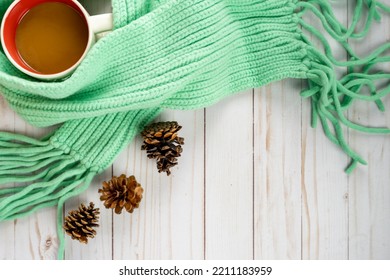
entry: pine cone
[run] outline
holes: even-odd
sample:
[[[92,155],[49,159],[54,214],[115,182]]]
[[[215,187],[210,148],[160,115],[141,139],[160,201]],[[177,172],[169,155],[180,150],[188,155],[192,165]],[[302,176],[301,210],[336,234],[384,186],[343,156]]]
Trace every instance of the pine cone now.
[[[87,244],[88,242],[88,238],[95,238],[96,232],[92,227],[99,227],[98,222],[100,211],[99,213],[99,208],[94,208],[94,203],[90,202],[89,208],[83,204],[76,210],[71,210],[65,220],[63,227],[66,233],[74,239],[78,240],[79,242]]]
[[[171,173],[170,168],[177,165],[177,157],[180,157],[182,150],[182,146],[184,143],[184,138],[178,137],[177,132],[182,128],[177,122],[173,121],[174,122],[162,122],[154,123],[146,127],[142,133],[144,140],[141,150],[146,150],[148,158],[156,159],[157,163],[157,167],[159,172],[166,172],[169,176]]]
[[[108,209],[115,209],[115,213],[120,214],[123,208],[125,208],[127,212],[132,213],[134,209],[139,207],[139,204],[142,198],[143,189],[133,176],[126,178],[126,175],[122,174],[122,175],[118,177],[114,176],[111,180],[107,182],[103,182],[103,188],[98,190],[100,194],[101,192],[100,200],[104,202],[104,206]]]

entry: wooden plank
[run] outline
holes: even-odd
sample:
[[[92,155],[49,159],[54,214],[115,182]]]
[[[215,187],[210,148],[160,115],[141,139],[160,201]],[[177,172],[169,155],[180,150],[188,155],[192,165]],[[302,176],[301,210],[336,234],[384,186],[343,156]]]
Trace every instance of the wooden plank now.
[[[131,214],[114,215],[99,203],[102,214],[97,237],[85,247],[67,238],[66,259],[73,259],[300,259],[390,259],[390,176],[387,171],[390,166],[390,143],[387,136],[371,136],[350,132],[349,141],[369,163],[368,167],[360,167],[349,177],[342,173],[348,158],[325,137],[320,127],[315,130],[309,127],[310,105],[306,100],[302,104],[302,124],[300,124],[300,107],[299,86],[293,81],[283,81],[257,90],[254,98],[249,92],[226,100],[206,110],[206,120],[203,110],[187,112],[170,111],[162,114],[159,120],[178,120],[183,126],[182,134],[186,139],[183,154],[171,177],[158,173],[154,162],[146,158],[145,151],[139,151],[142,141],[138,136],[115,162],[112,173],[110,169],[98,177],[87,192],[67,203],[67,210],[77,207],[80,202],[99,201],[97,190],[102,181],[123,173],[136,175],[145,190],[142,206]],[[0,227],[0,259],[55,259],[57,254],[56,209],[42,209],[29,217],[12,222],[1,222]],[[41,135],[47,131],[33,128],[17,118],[0,97],[0,130],[14,131],[33,136]],[[349,116],[361,122],[390,126],[390,113],[380,114],[370,104],[358,103]],[[381,25],[375,25],[370,37],[356,46],[362,54],[382,42],[390,40],[390,20],[386,17]],[[92,15],[110,11],[110,0],[82,1]],[[339,18],[346,23],[345,6],[351,0],[334,3]],[[344,54],[337,49],[336,57],[345,58]],[[384,101],[388,109],[390,102],[388,96]],[[319,25],[316,20],[310,19],[311,24]]]
[[[100,218],[99,227],[97,230],[97,234],[95,238],[90,240],[87,245],[75,241],[66,236],[65,259],[112,259],[112,215],[111,211],[105,209],[104,205],[99,199],[98,189],[101,188],[102,182],[111,179],[112,175],[112,168],[109,168],[100,175],[95,177],[88,190],[79,196],[69,200],[65,206],[65,215],[67,215],[70,210],[77,209],[81,203],[87,205],[92,201],[100,210]],[[111,11],[111,2],[106,0],[97,0],[93,1],[85,0],[80,2],[91,15],[99,14],[109,12]]]
[[[135,210],[133,214],[114,215],[114,259],[204,259],[204,253],[204,223],[203,219],[204,215],[204,154],[203,150],[204,144],[203,138],[204,126],[203,110],[182,112],[178,111],[169,111],[162,113],[156,121],[176,121],[183,127],[179,134],[185,138],[184,150],[179,160],[178,166],[172,169],[172,173],[169,177],[164,173],[158,174],[155,161],[147,158],[145,151],[141,151],[142,140],[140,136],[136,137],[127,150],[122,153],[114,165],[114,174],[119,175],[123,173],[128,175],[134,175],[144,188],[144,196],[139,209]]]
[[[302,107],[302,219],[302,259],[348,259],[348,177],[343,171],[348,163],[348,159],[341,150],[333,144],[325,136],[319,123],[317,129],[312,129],[310,125],[311,113],[309,100],[304,100]],[[335,13],[339,20],[345,24],[347,23],[347,1],[332,2],[335,9]],[[345,59],[346,55],[333,40],[329,42],[334,49],[335,56],[339,59]],[[320,23],[309,16],[304,18],[319,30],[323,30]],[[315,40],[314,36],[308,36],[315,43],[319,49],[321,45]]]
[[[254,176],[255,180],[254,213],[255,228],[254,241],[255,259],[301,259],[301,99],[299,95],[301,85],[300,81],[286,80],[281,82],[277,82],[265,87],[255,90],[254,103]]]
[[[206,192],[205,196],[206,202],[205,222],[206,238],[206,259],[253,259],[253,120],[252,113],[253,109],[252,90],[242,94],[231,97],[206,110],[205,160],[206,177],[205,182]]]
[[[5,259],[15,259],[15,252],[14,248],[15,240],[15,221],[7,221],[5,222],[0,222],[0,236],[3,238],[0,238],[0,260]],[[13,112],[11,111],[3,97],[0,94],[0,131],[14,132],[14,121],[15,117]],[[6,187],[10,187],[13,185],[10,184],[6,185],[1,185],[0,188]]]
[[[106,209],[100,200],[98,190],[102,186],[102,182],[111,179],[112,175],[112,171],[110,167],[109,169],[94,178],[94,179],[87,191],[78,196],[71,199],[66,203],[65,210],[65,215],[67,215],[69,211],[77,209],[81,203],[88,206],[90,202],[94,203],[96,207],[100,209],[99,227],[96,229],[97,233],[95,238],[91,239],[87,244],[83,244],[77,241],[73,240],[68,236],[66,236],[65,259],[101,260],[112,259],[112,212]]]
[[[15,221],[15,241],[14,245],[15,255],[15,259],[42,259],[49,260],[56,259],[57,257],[58,240],[57,235],[56,221],[57,217],[55,208],[46,208],[38,211],[32,215],[16,220]],[[14,123],[14,131],[19,134],[26,135],[38,139],[50,132],[51,128],[35,128],[28,124],[18,116],[15,114]]]
[[[356,148],[363,157],[368,163],[368,167],[361,166],[350,176],[350,233],[349,240],[350,244],[349,253],[351,259],[390,259],[390,175],[388,171],[390,168],[390,140],[389,135],[369,135],[356,132],[350,132],[350,139],[351,145]],[[388,96],[383,99],[387,112],[383,113],[379,112],[374,104],[363,102],[357,102],[350,115],[351,119],[359,123],[368,124],[374,127],[390,127],[390,98]],[[374,24],[367,38],[354,43],[354,49],[356,49],[357,53],[364,56],[371,52],[380,45],[389,42],[390,38],[390,15],[382,17],[382,22]],[[390,64],[386,64],[379,67],[388,73],[390,72]]]

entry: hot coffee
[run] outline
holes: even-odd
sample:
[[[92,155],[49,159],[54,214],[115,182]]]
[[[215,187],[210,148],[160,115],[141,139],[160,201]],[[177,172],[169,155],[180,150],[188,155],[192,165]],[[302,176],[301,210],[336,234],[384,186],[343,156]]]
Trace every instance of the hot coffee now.
[[[20,56],[28,66],[38,73],[45,74],[52,74],[59,73],[66,70],[76,64],[85,51],[88,43],[89,33],[87,22],[83,16],[73,8],[63,3],[57,2],[46,2],[38,5],[29,10],[22,18],[17,28],[15,40],[16,46]]]

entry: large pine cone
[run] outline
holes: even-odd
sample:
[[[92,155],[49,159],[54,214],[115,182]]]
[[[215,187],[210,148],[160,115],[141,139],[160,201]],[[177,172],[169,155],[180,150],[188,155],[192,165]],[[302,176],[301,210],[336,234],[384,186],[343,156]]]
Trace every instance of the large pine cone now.
[[[148,158],[156,159],[157,163],[158,172],[166,172],[169,176],[171,173],[170,168],[178,164],[176,159],[181,156],[182,148],[183,143],[184,145],[184,138],[178,136],[177,132],[182,128],[177,122],[173,121],[171,122],[162,122],[154,123],[146,127],[141,134],[142,134],[144,141],[141,149],[147,151]]]
[[[78,240],[79,242],[87,244],[88,242],[88,238],[94,238],[97,232],[92,228],[100,226],[98,225],[99,213],[100,215],[99,208],[94,208],[94,203],[90,202],[89,208],[83,204],[76,210],[71,210],[65,220],[63,227],[66,233],[74,239]]]
[[[134,176],[127,177],[123,174],[118,177],[114,176],[111,180],[107,182],[103,182],[103,188],[98,190],[100,194],[101,192],[100,200],[104,202],[104,206],[108,209],[115,209],[115,213],[120,214],[123,208],[125,208],[127,212],[132,213],[134,209],[139,207],[140,202],[142,198],[143,190],[141,186],[136,180]]]

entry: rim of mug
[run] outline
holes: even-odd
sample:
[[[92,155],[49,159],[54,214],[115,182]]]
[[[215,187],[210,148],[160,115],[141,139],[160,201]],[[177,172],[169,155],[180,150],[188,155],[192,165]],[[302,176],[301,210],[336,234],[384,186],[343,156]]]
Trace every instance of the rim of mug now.
[[[73,65],[67,69],[63,71],[57,73],[51,74],[44,74],[36,72],[31,71],[25,68],[15,61],[8,49],[5,43],[4,37],[4,33],[5,23],[10,13],[22,0],[16,0],[8,7],[3,17],[0,30],[1,42],[4,51],[7,57],[16,68],[22,72],[32,77],[42,80],[52,80],[64,78],[71,74],[79,65],[85,57],[91,46],[94,38],[94,34],[90,25],[89,14],[86,10],[78,1],[74,0],[68,0],[76,5],[82,13],[87,25],[88,29],[88,41],[85,48],[84,52],[78,61]],[[48,0],[44,2],[57,2],[59,1],[53,0]]]

